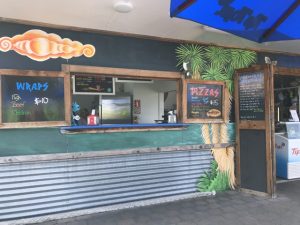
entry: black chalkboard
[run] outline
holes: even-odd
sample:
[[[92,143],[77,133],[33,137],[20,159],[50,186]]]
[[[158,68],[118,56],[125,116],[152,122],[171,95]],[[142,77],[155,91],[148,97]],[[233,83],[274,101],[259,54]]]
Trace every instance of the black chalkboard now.
[[[251,73],[240,74],[238,82],[239,87],[239,108],[240,120],[265,120],[265,102],[264,79],[264,72],[255,72]]]
[[[241,178],[241,188],[249,189],[261,192],[267,192],[267,174],[266,151],[266,130],[240,130],[240,165],[241,175],[240,180]]]
[[[55,121],[65,121],[65,113],[64,90],[64,77],[37,77],[25,76],[1,75],[2,103],[2,123],[25,122],[32,122]]]
[[[74,75],[73,78],[73,93],[76,94],[86,94],[93,95],[97,94],[106,95],[113,95],[115,94],[115,90],[114,86],[115,86],[114,82],[114,78],[108,76],[100,75]]]
[[[187,83],[187,119],[221,119],[223,115],[222,114],[223,85],[216,84],[200,83]]]

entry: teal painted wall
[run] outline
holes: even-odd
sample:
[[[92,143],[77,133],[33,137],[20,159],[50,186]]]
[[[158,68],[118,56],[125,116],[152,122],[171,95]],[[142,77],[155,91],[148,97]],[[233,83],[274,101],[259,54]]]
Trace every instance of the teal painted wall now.
[[[5,69],[17,69],[46,70],[61,71],[61,64],[71,64],[80,65],[114,67],[151,70],[174,71],[178,71],[175,50],[179,44],[177,43],[139,38],[120,36],[105,34],[96,34],[92,33],[42,27],[4,22],[0,22],[1,29],[0,36],[12,36],[22,33],[31,29],[41,29],[49,33],[55,33],[59,35],[63,38],[68,38],[82,42],[91,44],[96,47],[96,54],[93,58],[80,57],[67,60],[61,58],[48,60],[44,62],[37,62],[11,51],[7,52],[0,52],[0,68]],[[61,153],[111,150],[120,149],[140,148],[189,145],[204,144],[201,135],[201,125],[195,124],[189,126],[186,130],[135,132],[126,132],[99,134],[81,134],[67,135],[59,133],[59,128],[46,128],[0,129],[0,157],[9,156],[50,154]],[[228,129],[233,131],[231,124]]]
[[[32,155],[62,153],[79,152],[96,151],[125,149],[138,148],[163,147],[168,146],[178,146],[204,144],[201,134],[201,124],[194,124],[183,130],[154,131],[134,132],[99,133],[97,134],[61,134],[58,128],[42,128],[10,129],[0,130],[0,157],[9,156]],[[234,124],[229,124],[228,129],[231,141],[234,141]]]

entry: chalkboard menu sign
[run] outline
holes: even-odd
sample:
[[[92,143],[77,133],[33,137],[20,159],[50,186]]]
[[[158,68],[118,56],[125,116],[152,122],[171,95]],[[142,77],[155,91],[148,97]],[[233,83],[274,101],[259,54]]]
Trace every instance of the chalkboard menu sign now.
[[[114,78],[102,75],[74,75],[73,78],[73,93],[75,94],[79,94],[94,95],[96,94],[101,95],[114,95],[115,93],[115,82]]]
[[[187,119],[222,119],[223,117],[222,107],[223,101],[223,83],[219,84],[215,83],[203,82],[199,83],[198,81],[194,83],[187,83],[186,91],[187,97]]]
[[[264,80],[264,72],[255,72],[253,73],[248,73],[240,74],[238,81],[239,89],[239,111],[241,120],[265,120],[265,103]]]
[[[1,75],[1,89],[2,123],[28,122],[59,121],[65,121],[64,83],[64,77],[43,77],[23,76],[5,75]]]

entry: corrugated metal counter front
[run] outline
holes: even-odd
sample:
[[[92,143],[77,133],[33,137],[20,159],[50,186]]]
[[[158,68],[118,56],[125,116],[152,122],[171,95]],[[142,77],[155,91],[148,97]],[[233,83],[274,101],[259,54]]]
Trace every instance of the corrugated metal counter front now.
[[[58,128],[4,129],[0,131],[0,224],[15,224],[14,220],[23,221],[27,219],[23,224],[28,224],[28,220],[32,221],[41,222],[41,219],[76,216],[87,211],[100,211],[105,208],[110,210],[120,208],[118,205],[133,205],[132,203],[152,201],[159,201],[164,198],[179,198],[183,195],[203,195],[196,192],[196,183],[203,173],[209,169],[212,158],[210,149],[217,146],[206,144],[201,134],[202,124],[190,124],[177,129],[148,131],[101,133],[86,133],[62,134]],[[230,125],[227,132],[233,137],[234,126]]]
[[[170,147],[156,149],[145,149],[145,153],[141,150],[132,150],[114,151],[115,155],[106,155],[102,152],[68,153],[31,156],[2,157],[0,164],[0,221],[7,221],[20,218],[35,217],[58,213],[130,202],[160,197],[196,192],[196,182],[205,171],[209,169],[212,158],[210,151],[196,146]]]

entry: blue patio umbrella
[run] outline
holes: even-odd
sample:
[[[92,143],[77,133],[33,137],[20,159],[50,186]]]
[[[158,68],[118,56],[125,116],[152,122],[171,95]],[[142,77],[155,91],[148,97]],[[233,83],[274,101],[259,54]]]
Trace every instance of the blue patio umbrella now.
[[[211,27],[257,42],[264,42],[286,40],[293,40],[300,39],[300,0],[294,1],[296,0],[171,0],[170,12],[170,16],[189,20]]]

